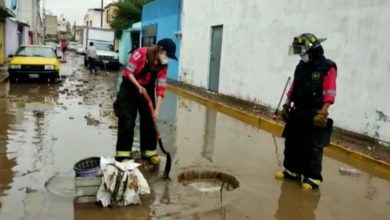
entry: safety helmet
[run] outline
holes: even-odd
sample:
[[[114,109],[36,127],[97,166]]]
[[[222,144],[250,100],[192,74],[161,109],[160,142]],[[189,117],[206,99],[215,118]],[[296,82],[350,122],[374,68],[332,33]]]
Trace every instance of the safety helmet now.
[[[305,33],[298,36],[294,37],[292,44],[289,49],[289,55],[303,55],[320,46],[322,42],[326,40],[326,38],[318,38],[313,34],[309,33]]]

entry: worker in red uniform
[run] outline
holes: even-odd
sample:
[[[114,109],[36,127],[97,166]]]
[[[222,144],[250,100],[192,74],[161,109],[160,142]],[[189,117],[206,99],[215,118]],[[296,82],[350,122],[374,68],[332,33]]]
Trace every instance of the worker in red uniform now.
[[[333,120],[328,117],[328,108],[335,102],[337,66],[334,62],[324,57],[324,51],[320,43],[327,39],[318,39],[314,34],[306,33],[294,38],[290,51],[294,54],[300,55],[301,59],[295,70],[294,80],[289,92],[287,100],[283,107],[282,117],[286,124],[283,134],[285,138],[284,165],[284,171],[278,171],[274,176],[279,179],[287,178],[302,181],[302,188],[309,190],[317,188],[323,180],[321,173],[322,167],[323,148],[330,143],[330,139],[333,126]]]
[[[68,48],[69,44],[69,42],[67,40],[63,39],[60,41],[61,52],[62,50],[63,55],[63,59],[65,60],[66,52]]]
[[[162,100],[163,100],[166,87],[167,73],[169,58],[177,60],[175,55],[176,47],[175,43],[170,39],[166,38],[159,41],[157,44],[150,47],[142,47],[135,50],[130,57],[129,63],[123,73],[123,78],[117,98],[114,104],[114,109],[115,113],[118,118],[118,134],[116,148],[116,159],[119,161],[127,160],[132,158],[132,149],[135,123],[138,111],[140,118],[140,143],[142,159],[149,161],[153,165],[158,165],[160,162],[156,149],[157,145],[157,138],[153,120],[157,120]],[[153,118],[146,100],[143,95],[144,93],[148,94],[152,100],[155,109]],[[157,100],[155,103],[155,93],[157,96]]]

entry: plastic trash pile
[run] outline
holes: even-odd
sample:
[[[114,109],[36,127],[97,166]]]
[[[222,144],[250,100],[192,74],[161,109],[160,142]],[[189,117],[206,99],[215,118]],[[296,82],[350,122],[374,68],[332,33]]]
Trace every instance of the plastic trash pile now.
[[[138,167],[141,164],[136,163],[132,160],[127,162],[123,162],[121,163],[116,161],[112,158],[107,158],[101,157],[100,162],[100,166],[102,170],[103,175],[102,179],[102,183],[98,191],[97,196],[97,201],[100,201],[104,207],[111,206],[124,206],[141,203],[139,195],[150,194],[150,189],[148,184],[142,173],[139,171]]]

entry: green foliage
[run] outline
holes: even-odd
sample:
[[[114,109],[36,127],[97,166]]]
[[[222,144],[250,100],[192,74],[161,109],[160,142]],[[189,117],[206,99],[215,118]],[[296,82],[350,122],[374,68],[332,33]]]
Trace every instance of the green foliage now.
[[[115,12],[114,18],[111,24],[110,23],[111,28],[115,30],[116,32],[120,32],[125,29],[129,28],[132,24],[141,20],[142,12],[142,6],[152,1],[153,0],[122,0],[118,2],[117,1],[116,5],[118,8]]]

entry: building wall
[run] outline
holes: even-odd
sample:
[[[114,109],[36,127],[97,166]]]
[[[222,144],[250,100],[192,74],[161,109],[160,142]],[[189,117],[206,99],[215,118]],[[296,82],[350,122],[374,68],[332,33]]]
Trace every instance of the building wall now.
[[[8,18],[7,18],[6,22],[5,45],[5,56],[7,57],[12,54],[13,55],[16,51],[19,45],[18,32],[18,25],[17,21],[12,20]]]
[[[390,81],[390,63],[387,58],[390,45],[387,38],[390,34],[388,26],[390,22],[390,1],[369,1],[365,0],[347,1],[315,1],[303,0],[294,2],[286,0],[275,1],[267,0],[229,0],[199,0],[193,1],[185,0],[183,5],[182,26],[183,36],[181,44],[181,54],[180,61],[182,81],[204,88],[208,87],[211,27],[215,25],[223,25],[223,35],[220,77],[220,92],[229,95],[275,108],[287,78],[292,75],[299,58],[287,56],[288,48],[294,36],[304,32],[314,32],[317,36],[329,38],[323,44],[327,58],[333,59],[338,65],[338,91],[335,105],[330,110],[336,126],[352,131],[390,142],[390,107],[387,96],[389,92],[388,82]]]
[[[22,41],[19,43],[22,45],[28,45],[30,43],[29,40],[29,32],[30,28],[26,26],[23,26],[23,28],[20,34],[22,35]]]
[[[23,1],[19,0],[18,2],[17,0],[17,7],[14,11],[18,20],[26,22],[30,27],[30,32],[31,30],[33,34],[32,37],[32,43],[37,44],[43,43],[42,42],[43,38],[42,34],[43,32],[42,19],[41,19],[39,6],[40,0],[35,0]],[[10,5],[10,2],[6,2],[9,3]]]
[[[57,26],[57,31],[60,32],[67,32],[68,27],[67,29],[69,23],[66,20],[63,16],[58,17],[58,20],[56,20]]]
[[[140,21],[136,23],[132,24],[131,28],[129,28],[125,30],[123,30],[122,35],[120,39],[119,50],[119,60],[122,65],[127,65],[129,60],[130,56],[129,52],[132,50],[133,46],[137,48],[139,47],[140,37],[141,33],[140,33],[142,25]],[[133,37],[135,38],[136,37],[138,39],[133,39]]]
[[[110,23],[111,23],[114,17],[115,11],[116,9],[117,11],[117,7],[115,5],[111,4],[109,6],[104,9],[103,20],[103,28],[105,28],[110,29],[111,27],[110,28]]]
[[[119,51],[119,60],[122,65],[126,65],[128,64],[129,56],[130,56],[128,52],[130,51],[132,46],[131,42],[131,38],[130,29],[126,30],[123,30],[122,35],[120,40]]]
[[[180,38],[175,36],[175,32],[180,31],[180,16],[181,0],[156,0],[148,4],[143,7],[142,18],[142,27],[147,26],[153,24],[157,24],[157,41],[164,38],[170,38],[174,40],[177,46],[176,55],[178,58],[180,54]],[[171,59],[169,63],[168,76],[169,79],[178,80],[179,78],[179,71],[178,62]]]
[[[45,23],[46,27],[46,34],[49,35],[57,35],[58,30],[57,25],[58,25],[57,20],[57,16],[47,15],[46,16],[46,25]]]
[[[19,0],[17,4],[16,15],[17,19],[20,20],[24,21],[32,28],[30,29],[35,29],[34,26],[35,19],[33,17],[33,4],[35,1],[33,0],[20,2],[22,1]]]
[[[101,11],[99,11],[95,9],[89,9],[86,15],[84,20],[84,24],[86,24],[88,20],[88,24],[92,27],[96,27],[100,28],[101,26]],[[92,25],[89,24],[92,22]]]

